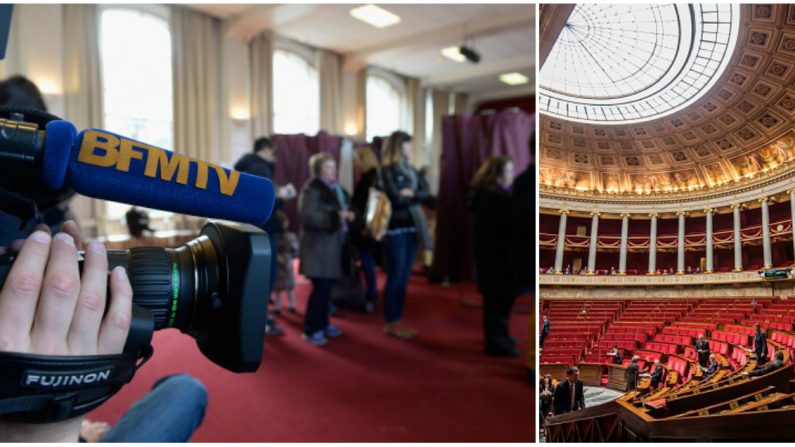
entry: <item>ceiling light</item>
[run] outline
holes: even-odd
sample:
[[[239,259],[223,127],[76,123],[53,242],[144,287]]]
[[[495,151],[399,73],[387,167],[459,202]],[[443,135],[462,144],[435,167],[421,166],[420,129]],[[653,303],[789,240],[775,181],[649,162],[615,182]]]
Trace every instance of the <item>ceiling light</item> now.
[[[525,84],[529,82],[529,78],[521,73],[515,72],[506,73],[499,76],[500,81],[509,85],[513,86],[518,85]]]
[[[350,15],[371,25],[378,28],[384,28],[401,22],[401,18],[400,17],[384,9],[372,4],[364,5],[350,10]]]
[[[462,63],[466,61],[466,57],[460,53],[459,47],[456,46],[452,47],[444,48],[441,52],[442,55],[456,62]]]

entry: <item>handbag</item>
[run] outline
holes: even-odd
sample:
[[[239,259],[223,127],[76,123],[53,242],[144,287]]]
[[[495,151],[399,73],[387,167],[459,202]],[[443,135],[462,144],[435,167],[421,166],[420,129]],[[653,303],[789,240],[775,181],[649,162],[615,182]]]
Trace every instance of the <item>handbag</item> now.
[[[380,241],[386,234],[391,216],[392,210],[391,203],[387,195],[382,191],[383,187],[380,168],[377,169],[378,184],[378,188],[371,186],[368,191],[368,198],[366,207],[365,224],[367,233],[376,241]]]

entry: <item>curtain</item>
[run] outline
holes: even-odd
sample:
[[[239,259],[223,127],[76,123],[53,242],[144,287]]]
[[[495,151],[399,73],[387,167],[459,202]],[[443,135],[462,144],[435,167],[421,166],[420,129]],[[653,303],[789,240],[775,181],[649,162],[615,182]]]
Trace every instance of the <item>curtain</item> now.
[[[285,185],[292,183],[299,192],[310,177],[308,161],[311,156],[320,152],[329,152],[340,165],[340,149],[343,141],[342,137],[330,135],[324,131],[315,136],[308,136],[301,134],[293,134],[289,135],[277,134],[272,137],[276,150],[277,161],[273,180],[276,185]],[[298,232],[300,224],[296,199],[287,201],[282,209],[290,220],[290,231]]]
[[[342,103],[341,90],[342,86],[341,75],[341,67],[340,56],[332,52],[324,50],[318,50],[316,54],[318,71],[320,100],[320,129],[333,134],[342,134],[344,130],[342,127]]]
[[[63,58],[64,118],[75,124],[78,130],[91,127],[103,127],[103,106],[100,53],[99,46],[99,26],[100,14],[97,4],[64,4],[63,9]],[[103,201],[82,196],[75,196],[69,207],[78,220],[85,235],[91,237],[106,233],[100,217],[105,215],[105,205]]]
[[[446,91],[432,91],[432,110],[433,126],[430,150],[427,153],[426,165],[429,166],[427,179],[432,193],[438,195],[439,189],[440,168],[442,145],[442,118],[449,115],[450,93]]]
[[[220,125],[222,118],[221,83],[220,24],[218,20],[204,14],[178,7],[174,7],[171,12],[174,103],[174,145],[176,151],[209,162],[220,163],[223,159],[220,140]]]
[[[426,103],[425,90],[421,87],[419,79],[411,78],[407,78],[406,83],[407,98],[409,114],[409,132],[413,137],[413,150],[412,159],[417,167],[428,166],[428,148],[426,144],[426,128],[425,124],[426,112]]]
[[[501,112],[493,115],[475,115],[469,114],[444,117],[441,122],[442,142],[442,170],[436,211],[437,219],[436,242],[432,272],[435,278],[448,278],[453,281],[474,279],[474,247],[472,218],[467,208],[470,182],[476,171],[490,155],[507,155],[512,158],[516,175],[521,174],[531,162],[534,150],[530,142],[535,129],[535,116],[522,112]]]
[[[252,135],[254,139],[271,134],[273,127],[273,115],[272,111],[273,97],[273,38],[270,32],[263,32],[254,38],[249,45],[250,54],[251,82],[251,105]]]
[[[452,96],[453,112],[455,115],[459,115],[470,112],[467,109],[468,95],[464,93],[453,93]]]
[[[366,120],[367,102],[366,98],[368,69],[364,68],[357,72],[356,85],[356,124],[359,131],[360,135],[366,138],[367,134],[366,127],[367,123]]]

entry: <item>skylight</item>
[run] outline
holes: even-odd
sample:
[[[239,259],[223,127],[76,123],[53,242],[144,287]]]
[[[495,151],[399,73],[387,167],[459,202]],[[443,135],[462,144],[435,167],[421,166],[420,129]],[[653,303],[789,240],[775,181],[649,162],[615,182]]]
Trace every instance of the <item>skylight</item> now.
[[[690,105],[712,87],[725,69],[735,46],[739,25],[739,6],[730,4],[669,4],[663,5],[633,4],[629,5],[590,4],[576,5],[540,73],[539,104],[542,112],[567,120],[604,124],[623,124],[641,122],[666,116]]]

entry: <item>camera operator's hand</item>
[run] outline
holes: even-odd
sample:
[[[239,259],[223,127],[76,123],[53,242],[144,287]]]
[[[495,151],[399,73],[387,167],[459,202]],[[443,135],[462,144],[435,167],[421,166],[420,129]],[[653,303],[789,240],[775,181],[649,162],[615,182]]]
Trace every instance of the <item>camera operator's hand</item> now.
[[[277,193],[277,197],[284,200],[289,200],[296,197],[297,193],[295,188],[292,183],[286,185],[278,188]]]
[[[95,240],[87,244],[82,279],[78,267],[78,257],[74,234],[79,238],[77,226],[65,225],[70,234],[60,233],[53,237],[46,230],[38,230],[25,240],[0,292],[0,351],[62,356],[77,355],[83,356],[117,354],[122,352],[131,321],[132,289],[123,267],[115,268],[108,279],[108,261],[104,246]],[[50,424],[28,424],[0,421],[0,438],[4,441],[32,441],[45,442],[64,441],[77,442],[82,417]],[[109,279],[111,296],[107,303],[108,309],[105,315],[107,283]]]

